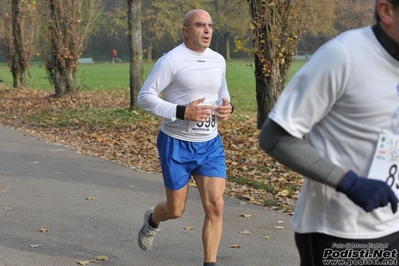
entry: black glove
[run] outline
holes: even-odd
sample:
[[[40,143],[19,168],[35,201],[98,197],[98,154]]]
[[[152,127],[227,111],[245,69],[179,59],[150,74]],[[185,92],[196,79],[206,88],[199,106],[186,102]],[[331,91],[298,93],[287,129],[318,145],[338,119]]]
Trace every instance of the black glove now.
[[[338,185],[335,190],[343,193],[356,204],[361,207],[367,212],[370,212],[376,208],[386,206],[390,202],[393,213],[396,213],[398,206],[398,199],[392,190],[385,182],[378,180],[370,179],[359,177],[356,173],[352,171],[348,171],[345,175],[342,180]]]

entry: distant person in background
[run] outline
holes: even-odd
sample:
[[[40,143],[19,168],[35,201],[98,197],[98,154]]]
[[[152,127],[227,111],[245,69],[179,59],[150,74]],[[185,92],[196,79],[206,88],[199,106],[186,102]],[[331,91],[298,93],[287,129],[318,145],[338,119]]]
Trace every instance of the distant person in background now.
[[[113,56],[112,63],[114,63],[116,59],[117,60],[120,62],[122,61],[120,60],[122,59],[118,58],[118,54],[116,49],[114,49],[112,50]]]
[[[376,0],[375,9],[375,25],[347,31],[324,44],[296,74],[281,94],[263,126],[260,135],[260,146],[276,160],[306,177],[303,184],[292,222],[296,243],[300,256],[302,266],[341,265],[398,265],[399,237],[399,215],[398,208],[399,182],[399,20],[399,0]]]

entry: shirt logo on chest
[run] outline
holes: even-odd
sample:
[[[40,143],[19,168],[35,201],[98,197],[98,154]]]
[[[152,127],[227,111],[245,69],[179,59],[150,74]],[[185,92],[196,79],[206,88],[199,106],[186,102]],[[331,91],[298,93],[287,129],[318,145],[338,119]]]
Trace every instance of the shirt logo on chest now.
[[[202,63],[203,62],[207,62],[204,60],[197,60],[197,62]],[[398,86],[399,86],[399,85],[398,84]]]

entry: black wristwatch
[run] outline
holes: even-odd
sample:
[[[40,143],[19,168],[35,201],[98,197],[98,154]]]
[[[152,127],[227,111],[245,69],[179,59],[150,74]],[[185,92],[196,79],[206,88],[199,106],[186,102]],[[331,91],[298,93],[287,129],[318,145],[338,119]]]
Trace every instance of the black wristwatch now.
[[[233,113],[235,108],[233,104],[230,102],[229,102],[232,107],[231,115]]]

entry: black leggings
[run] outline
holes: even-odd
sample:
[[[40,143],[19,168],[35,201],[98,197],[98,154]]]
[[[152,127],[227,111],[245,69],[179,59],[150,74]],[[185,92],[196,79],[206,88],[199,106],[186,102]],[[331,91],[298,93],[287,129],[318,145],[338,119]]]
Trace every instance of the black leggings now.
[[[301,262],[300,263],[301,266],[314,266],[337,265],[398,265],[399,237],[399,231],[390,235],[381,238],[373,239],[347,239],[339,238],[319,233],[309,233],[303,234],[295,233],[295,240],[299,253]]]

